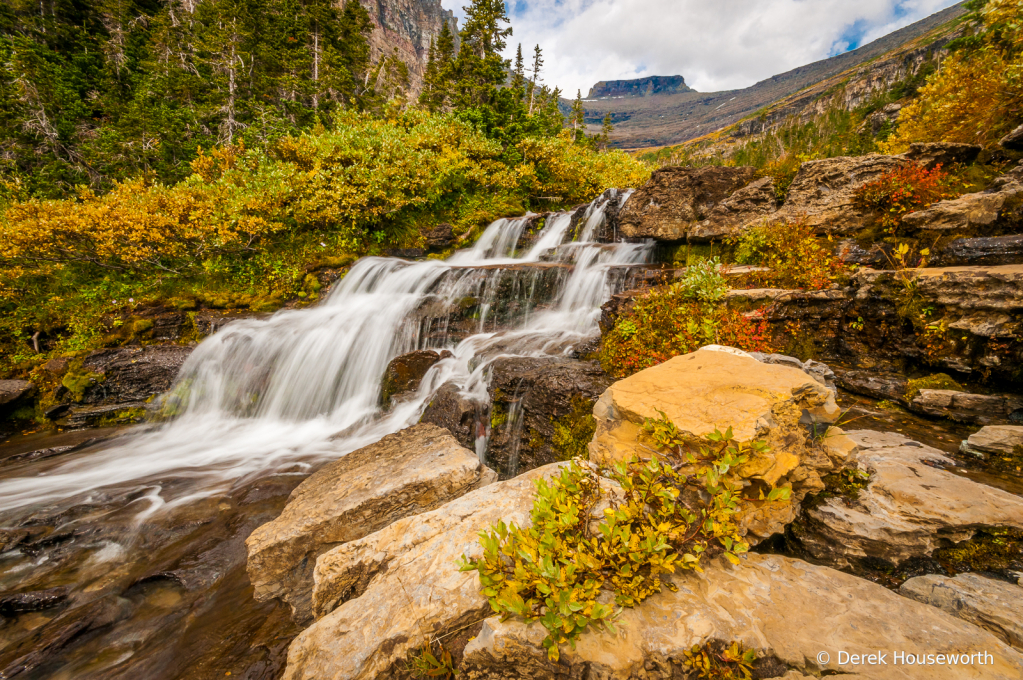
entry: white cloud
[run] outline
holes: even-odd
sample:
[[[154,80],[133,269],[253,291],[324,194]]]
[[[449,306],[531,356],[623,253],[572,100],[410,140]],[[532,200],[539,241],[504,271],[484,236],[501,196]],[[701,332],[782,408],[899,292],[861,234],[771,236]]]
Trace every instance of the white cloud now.
[[[571,97],[578,88],[585,94],[591,85],[600,80],[630,79],[653,75],[683,75],[690,86],[704,92],[741,88],[796,67],[846,51],[851,41],[870,41],[954,4],[958,0],[507,0],[514,32],[507,56],[511,56],[520,41],[527,56],[538,42],[545,53],[546,73],[543,81],[560,87]],[[469,0],[442,0],[444,6],[461,14],[460,7]]]

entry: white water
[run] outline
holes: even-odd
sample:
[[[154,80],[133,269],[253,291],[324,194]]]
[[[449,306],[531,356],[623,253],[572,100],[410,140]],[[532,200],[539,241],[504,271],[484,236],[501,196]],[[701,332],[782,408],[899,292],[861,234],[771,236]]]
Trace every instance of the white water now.
[[[0,480],[0,511],[67,502],[85,502],[111,488],[145,491],[139,510],[146,513],[228,490],[236,483],[273,472],[301,471],[316,462],[337,457],[417,422],[438,387],[452,381],[466,394],[482,400],[486,395],[489,365],[496,356],[562,354],[596,333],[601,304],[626,281],[627,266],[645,262],[652,247],[647,244],[598,244],[592,240],[610,205],[620,205],[629,195],[609,192],[589,206],[575,230],[580,238],[571,242],[571,214],[551,215],[526,254],[516,259],[516,246],[531,217],[499,220],[488,227],[472,249],[458,252],[447,261],[408,262],[389,258],[363,258],[320,305],[304,310],[280,312],[267,320],[239,320],[202,343],[188,359],[171,391],[163,397],[164,406],[180,413],[173,421],[116,443],[112,447],[29,468],[34,475]],[[425,377],[415,398],[398,403],[390,412],[380,411],[380,381],[391,358],[420,348],[447,349],[454,355],[437,363]],[[475,334],[463,338],[448,334],[449,316],[419,312],[424,309],[454,310],[467,297],[478,301],[479,319]],[[486,435],[477,439],[477,453],[485,459]]]

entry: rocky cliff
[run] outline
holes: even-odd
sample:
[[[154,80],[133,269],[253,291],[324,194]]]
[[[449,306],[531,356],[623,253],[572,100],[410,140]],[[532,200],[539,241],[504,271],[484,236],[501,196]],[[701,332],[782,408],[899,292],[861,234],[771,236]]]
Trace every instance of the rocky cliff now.
[[[654,76],[640,79],[609,81],[602,81],[597,83],[591,88],[587,97],[589,99],[603,98],[638,97],[645,97],[655,95],[694,92],[685,82],[683,76]]]
[[[440,0],[360,0],[367,10],[374,24],[374,29],[370,38],[371,56],[374,62],[395,53],[409,67],[411,95],[417,96],[422,87],[422,80],[427,62],[430,42],[438,36],[445,22],[449,23],[452,31],[457,36],[457,21],[452,11],[443,9]]]

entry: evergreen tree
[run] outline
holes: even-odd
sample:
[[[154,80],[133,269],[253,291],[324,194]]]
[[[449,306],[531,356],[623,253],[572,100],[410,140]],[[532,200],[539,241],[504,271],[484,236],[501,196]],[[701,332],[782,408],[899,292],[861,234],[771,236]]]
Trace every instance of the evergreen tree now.
[[[539,45],[535,45],[534,56],[530,80],[530,88],[529,115],[533,115],[536,91],[538,86],[542,81],[540,76],[542,71],[543,64],[542,51]]]
[[[455,46],[454,37],[447,22],[443,23],[435,45],[431,40],[431,47],[429,59],[424,77],[424,84],[419,103],[434,112],[444,110],[449,104],[450,92],[454,75]]]
[[[517,51],[512,74],[512,82],[511,86],[520,101],[524,98],[526,78],[525,80],[524,61],[521,42],[517,47]]]
[[[600,150],[606,150],[609,144],[610,136],[614,129],[612,121],[612,115],[609,111],[605,116],[602,123],[602,130],[599,137],[600,141],[599,146]]]
[[[573,132],[573,137],[576,143],[586,139],[585,128],[585,114],[581,94],[581,90],[577,90],[577,96],[573,103],[570,118],[570,122]]]
[[[506,45],[506,39],[511,33],[503,0],[473,0],[472,5],[465,8],[466,20],[460,35],[461,46],[458,52],[454,69],[455,77],[454,106],[460,110],[477,109],[485,116],[497,97],[497,90],[505,81],[508,63],[501,55]]]

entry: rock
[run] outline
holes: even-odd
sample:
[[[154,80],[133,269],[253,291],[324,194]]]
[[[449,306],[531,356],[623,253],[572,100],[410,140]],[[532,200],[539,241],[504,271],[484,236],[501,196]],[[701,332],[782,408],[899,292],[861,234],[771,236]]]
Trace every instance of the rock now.
[[[937,390],[921,389],[909,403],[910,410],[930,416],[948,418],[958,422],[983,424],[1004,422],[1012,419],[1017,412],[1023,413],[1023,396],[994,394],[990,395],[976,394],[952,390]]]
[[[480,621],[491,612],[481,592],[476,572],[460,572],[455,565],[460,556],[480,557],[478,532],[500,521],[528,527],[536,480],[557,474],[560,464],[529,471],[515,479],[486,486],[428,513],[402,519],[380,531],[340,546],[317,559],[313,609],[319,619],[296,638],[289,649],[285,680],[336,678],[359,679],[384,678],[404,667],[408,652],[422,645],[427,635],[440,635]]]
[[[528,626],[518,619],[487,618],[479,635],[465,647],[461,674],[473,680],[503,680],[513,678],[599,678],[603,680],[670,679],[685,677],[685,651],[712,641],[737,641],[783,670],[772,677],[796,678],[838,674],[845,678],[948,680],[967,678],[1017,679],[1023,671],[1023,656],[989,633],[933,607],[905,598],[864,579],[782,556],[751,554],[737,567],[708,563],[703,574],[688,572],[674,579],[679,592],[662,591],[635,608],[624,609],[615,625],[618,633],[586,631],[573,648],[562,644],[560,662],[551,663],[540,643],[546,633],[540,625]],[[980,654],[977,665],[919,665],[896,660],[897,654]],[[838,653],[885,654],[884,661],[873,665],[852,665]],[[845,675],[859,670],[863,675]]]
[[[69,589],[63,586],[42,590],[19,593],[0,597],[0,615],[9,616],[27,612],[39,611],[52,608],[64,603],[68,599]]]
[[[379,530],[406,516],[428,511],[493,481],[496,475],[481,464],[476,455],[463,447],[446,431],[433,425],[418,425],[385,437],[376,443],[353,452],[322,468],[293,491],[289,503],[277,519],[256,529],[246,541],[248,552],[247,569],[258,600],[278,598],[290,603],[297,621],[305,621],[311,616],[312,572],[317,556],[340,544],[355,540]]]
[[[424,257],[426,255],[426,251],[421,248],[400,248],[398,249],[391,249],[385,250],[385,254],[389,257],[405,259],[416,259]]]
[[[928,575],[909,579],[899,589],[900,594],[926,604],[933,606],[989,631],[1007,644],[1018,649],[1023,649],[1023,588],[1017,585],[967,572],[953,578],[939,575]]]
[[[94,385],[84,390],[82,403],[92,405],[112,405],[125,403],[142,402],[169,389],[183,364],[192,351],[192,347],[176,345],[151,345],[143,347],[125,347],[98,350],[87,355],[82,362],[80,371],[103,376]]]
[[[709,166],[701,168],[668,167],[655,171],[645,186],[635,192],[624,205],[618,217],[620,234],[628,238],[652,238],[668,241],[682,240],[696,224],[707,219],[718,204],[753,180],[755,171],[752,167],[721,167]]]
[[[859,129],[861,133],[868,129],[872,135],[876,136],[887,126],[892,127],[897,121],[903,105],[896,103],[891,103],[886,105],[881,109],[869,114]]]
[[[959,232],[964,236],[989,237],[1016,232],[1023,226],[1019,209],[1023,201],[1023,184],[1014,174],[1004,176],[989,191],[967,194],[955,199],[941,201],[932,205],[928,208],[905,215],[902,220],[902,226],[909,233],[916,231],[939,232]]]
[[[0,380],[0,406],[6,406],[35,395],[36,387],[32,382],[23,380]]]
[[[837,375],[837,383],[841,388],[853,393],[879,400],[887,400],[901,403],[908,406],[905,396],[908,386],[906,377],[897,374],[858,370],[838,370]]]
[[[837,243],[835,253],[836,257],[844,263],[879,268],[885,268],[890,261],[892,247],[885,243],[874,243],[865,248],[853,239],[846,239]]]
[[[828,365],[811,359],[805,362],[793,357],[777,354],[750,353],[752,357],[763,363],[770,364],[786,365],[803,371],[831,390],[833,395],[837,398],[836,374]]]
[[[453,232],[453,226],[449,223],[441,223],[436,225],[425,233],[427,248],[442,250],[450,247],[454,245],[456,238]]]
[[[1012,150],[1023,150],[1023,125],[1021,125],[1015,129],[1000,140],[999,143],[1004,148]]]
[[[777,211],[778,201],[773,177],[763,177],[736,191],[713,208],[708,217],[691,228],[687,235],[689,239],[696,242],[707,241],[733,235],[741,230],[746,225],[764,218]]]
[[[389,404],[392,398],[400,395],[418,390],[422,379],[433,365],[442,358],[440,353],[432,350],[417,350],[397,357],[390,362],[386,368],[382,384],[382,399],[385,404]],[[451,352],[445,352],[449,357]]]
[[[657,419],[663,411],[682,433],[698,438],[731,427],[736,441],[745,442],[760,438],[768,443],[770,452],[748,462],[744,477],[772,487],[791,483],[793,503],[778,508],[765,506],[764,514],[753,513],[740,523],[755,538],[766,538],[791,521],[802,497],[823,488],[819,472],[832,469],[834,463],[806,446],[807,430],[803,424],[834,422],[840,413],[831,390],[800,369],[789,366],[764,364],[751,357],[704,349],[654,366],[613,384],[600,398],[594,408],[597,429],[589,447],[590,459],[600,464],[609,464],[636,456],[649,459],[651,450],[644,437],[643,424],[647,418]]]
[[[547,357],[507,357],[495,360],[491,366],[490,399],[490,420],[491,428],[486,457],[487,464],[496,469],[502,479],[513,477],[524,471],[570,458],[574,455],[584,455],[595,424],[592,413],[594,403],[612,382],[596,360],[576,360]]]
[[[945,267],[950,266],[1002,265],[1023,264],[1023,234],[995,237],[963,238],[952,241],[932,260],[932,264]]]
[[[1011,455],[1017,447],[1023,447],[1023,426],[987,426],[972,435],[962,443],[960,450],[965,453],[985,458],[989,455]]]
[[[978,145],[951,143],[914,143],[910,145],[910,150],[904,154],[904,157],[929,169],[941,164],[947,171],[952,165],[959,164],[968,165],[973,163],[983,149]]]
[[[804,162],[789,188],[788,197],[773,219],[799,220],[805,218],[808,223],[822,233],[839,234],[848,234],[856,232],[871,225],[875,216],[869,211],[854,206],[854,198],[856,189],[890,171],[902,166],[906,161],[901,157],[872,154],[859,157],[842,157]]]
[[[915,442],[899,434],[854,430],[847,435],[861,447],[858,453],[858,468],[871,471],[871,479],[854,501],[834,496],[805,511],[807,520],[793,526],[793,533],[809,555],[825,564],[838,568],[850,567],[867,557],[898,564],[912,557],[928,556],[937,548],[971,539],[980,527],[1023,527],[1023,499],[1013,494],[955,475],[939,467],[955,464],[938,450]]]
[[[454,383],[446,383],[439,388],[420,419],[420,423],[436,425],[449,431],[463,446],[475,450],[477,438],[486,436],[488,419],[485,404],[475,400],[470,395],[463,393]]]

